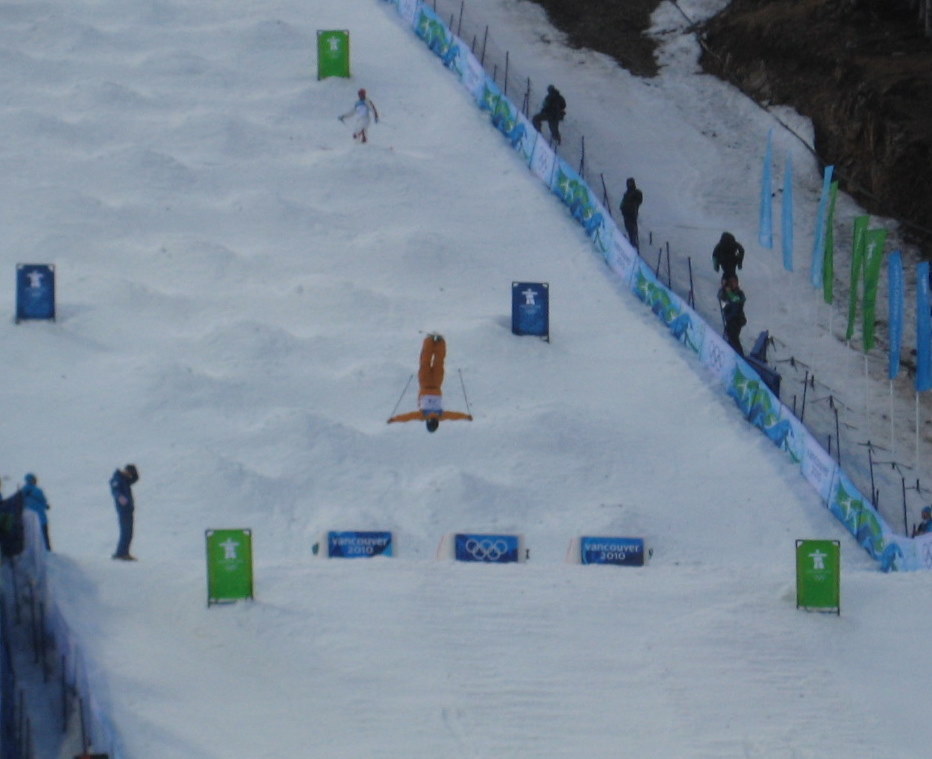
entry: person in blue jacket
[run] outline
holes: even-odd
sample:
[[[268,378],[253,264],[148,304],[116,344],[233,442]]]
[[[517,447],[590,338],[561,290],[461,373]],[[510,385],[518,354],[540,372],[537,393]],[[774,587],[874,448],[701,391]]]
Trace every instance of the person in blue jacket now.
[[[132,464],[128,464],[122,469],[116,470],[110,479],[109,483],[118,515],[119,531],[119,539],[116,550],[111,558],[121,560],[134,561],[135,557],[130,554],[130,545],[133,536],[134,516],[134,500],[131,486],[139,479],[137,468]]]
[[[24,478],[25,484],[22,489],[24,507],[33,511],[38,517],[46,550],[51,550],[49,533],[47,512],[50,507],[42,489],[37,486],[37,476],[32,473],[27,473]]]

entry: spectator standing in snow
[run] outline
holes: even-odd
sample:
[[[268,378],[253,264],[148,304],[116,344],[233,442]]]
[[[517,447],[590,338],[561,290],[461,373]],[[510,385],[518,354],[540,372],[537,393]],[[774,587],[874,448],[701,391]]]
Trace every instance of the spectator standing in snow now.
[[[565,118],[566,101],[558,90],[552,85],[548,85],[546,95],[539,112],[532,117],[532,122],[536,130],[540,133],[543,120],[547,122],[552,141],[558,146],[561,142],[561,136],[559,130],[559,122]]]
[[[367,94],[365,89],[358,89],[358,99],[352,109],[338,117],[341,122],[346,122],[344,121],[352,116],[353,136],[354,140],[358,139],[363,143],[367,143],[367,129],[370,123],[370,118],[374,118],[375,123],[378,123],[379,117],[377,110],[373,102],[367,98]]]
[[[134,518],[134,500],[131,486],[137,482],[139,478],[137,468],[131,463],[122,468],[115,471],[109,482],[118,516],[119,532],[119,539],[116,550],[111,558],[121,560],[134,561],[135,557],[130,554],[130,544],[133,538]]]
[[[444,411],[442,405],[442,385],[444,377],[444,365],[446,350],[445,338],[438,334],[428,334],[422,344],[418,377],[419,381],[418,410],[394,416],[388,419],[388,423],[424,420],[428,431],[435,432],[441,420],[472,420],[472,416],[466,413],[454,411]]]
[[[25,484],[22,489],[24,507],[29,509],[37,515],[39,521],[46,550],[51,550],[49,532],[47,511],[50,508],[43,490],[37,486],[37,478],[35,474],[29,473],[24,476]]]
[[[922,509],[921,515],[922,520],[914,530],[914,536],[932,533],[932,506],[927,506]]]
[[[634,178],[628,178],[626,184],[626,190],[620,203],[620,207],[626,232],[629,240],[633,247],[639,251],[638,223],[638,218],[639,208],[643,201],[643,195],[641,190],[637,188]]]
[[[731,276],[725,280],[717,295],[721,304],[724,326],[724,337],[739,356],[745,356],[740,340],[740,332],[747,322],[744,312],[744,306],[746,299],[745,295],[740,288],[737,276]]]
[[[722,271],[722,284],[728,279],[736,276],[736,271],[742,268],[745,250],[730,232],[724,232],[713,250],[712,256],[715,272]]]

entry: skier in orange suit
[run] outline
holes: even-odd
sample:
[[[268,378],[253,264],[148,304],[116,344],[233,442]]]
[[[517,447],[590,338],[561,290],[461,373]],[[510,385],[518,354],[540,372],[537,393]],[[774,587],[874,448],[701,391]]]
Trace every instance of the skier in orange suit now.
[[[472,420],[472,415],[462,412],[442,410],[442,385],[444,377],[444,361],[446,353],[446,342],[440,334],[430,334],[423,340],[418,377],[419,381],[418,410],[394,416],[388,419],[388,423],[424,420],[428,431],[435,432],[441,420]]]

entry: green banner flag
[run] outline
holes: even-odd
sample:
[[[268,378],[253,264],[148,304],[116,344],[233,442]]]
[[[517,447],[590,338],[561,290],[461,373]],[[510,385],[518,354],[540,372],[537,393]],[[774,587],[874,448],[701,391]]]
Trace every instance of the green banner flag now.
[[[349,30],[317,30],[318,80],[333,76],[350,78],[350,55]]]
[[[796,540],[796,551],[797,607],[809,610],[834,611],[840,615],[840,543],[836,540]]]
[[[873,229],[866,232],[866,244],[867,252],[864,267],[864,295],[862,319],[863,349],[866,352],[872,349],[875,343],[875,313],[878,283],[884,256],[884,248],[888,230],[880,229]]]
[[[206,541],[208,580],[208,607],[212,604],[253,598],[253,579],[251,529],[229,529],[227,530],[209,530],[205,531]]]
[[[825,235],[823,263],[823,297],[826,304],[833,304],[834,253],[834,216],[838,187],[838,181],[831,183]]]
[[[864,215],[856,218],[854,222],[853,233],[848,318],[846,333],[846,340],[850,341],[853,335],[857,311],[859,284],[861,279],[861,270],[864,261],[866,245],[866,234],[869,222],[869,216]]]

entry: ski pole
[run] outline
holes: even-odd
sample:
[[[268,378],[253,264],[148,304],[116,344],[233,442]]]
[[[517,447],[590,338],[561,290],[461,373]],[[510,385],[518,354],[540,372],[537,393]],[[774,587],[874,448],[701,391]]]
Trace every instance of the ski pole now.
[[[399,398],[394,407],[392,412],[389,418],[394,417],[397,410],[401,402],[404,397],[413,378],[414,374],[412,373],[409,377]]]
[[[464,400],[466,407],[466,411],[471,417],[471,412],[463,378],[462,370],[458,368],[458,372],[461,384],[462,391],[464,396]]]

